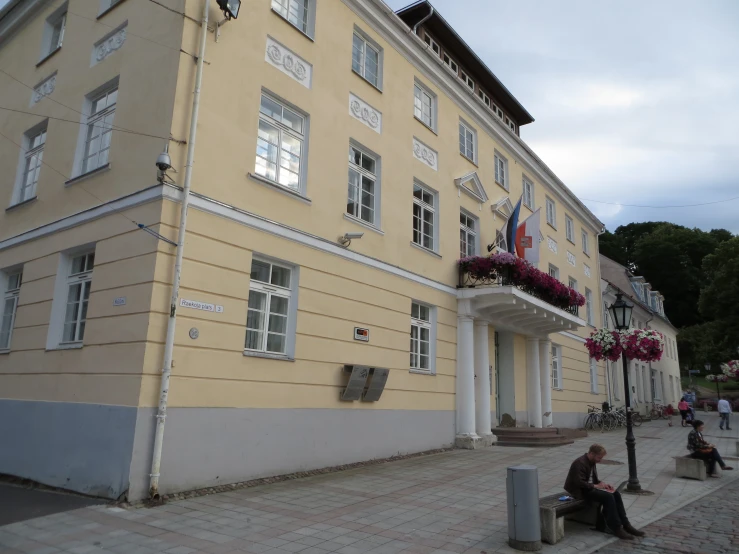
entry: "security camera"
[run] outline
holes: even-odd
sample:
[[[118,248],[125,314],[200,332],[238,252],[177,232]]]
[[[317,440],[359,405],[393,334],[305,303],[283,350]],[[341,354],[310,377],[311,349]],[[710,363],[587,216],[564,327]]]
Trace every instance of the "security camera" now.
[[[171,159],[166,149],[160,154],[156,160],[156,164],[157,168],[161,171],[166,171],[172,168]]]
[[[349,232],[338,238],[338,242],[344,247],[348,247],[353,239],[361,239],[365,233],[357,232]]]

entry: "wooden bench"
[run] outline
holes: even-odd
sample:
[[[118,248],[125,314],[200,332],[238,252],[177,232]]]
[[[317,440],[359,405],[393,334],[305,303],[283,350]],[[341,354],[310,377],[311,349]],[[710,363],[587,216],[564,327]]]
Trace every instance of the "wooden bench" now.
[[[676,467],[676,476],[683,478],[696,479],[704,482],[707,478],[707,471],[708,461],[694,458],[688,455],[689,456],[679,456],[675,457]]]
[[[539,499],[540,509],[541,540],[549,544],[556,544],[564,538],[564,518],[592,525],[596,525],[600,505],[574,499],[560,502],[559,497],[567,495],[566,491],[558,494],[543,497]]]

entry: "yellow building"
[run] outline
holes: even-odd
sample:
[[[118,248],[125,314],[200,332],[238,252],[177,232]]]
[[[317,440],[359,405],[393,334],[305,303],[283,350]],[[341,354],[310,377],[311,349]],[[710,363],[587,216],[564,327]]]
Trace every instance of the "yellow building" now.
[[[210,5],[192,182],[161,465],[160,490],[166,493],[449,446],[480,447],[495,441],[490,429],[500,423],[534,427],[580,427],[588,406],[607,400],[605,365],[589,361],[583,339],[602,318],[597,238],[603,226],[521,139],[518,130],[534,119],[427,1],[394,13],[380,0],[261,0],[245,3],[239,18],[226,22],[215,1]],[[204,0],[149,2],[142,0],[13,0],[0,11],[0,164],[7,209],[0,217],[0,266],[5,294],[0,362],[0,471],[99,496],[139,499],[147,495],[168,322]],[[501,282],[463,288],[457,259],[493,250],[520,197],[520,221],[541,209],[538,267],[587,297],[579,311],[561,309],[524,288]],[[390,374],[378,400],[341,400],[347,381],[344,365],[369,366]],[[167,144],[173,169],[159,182],[154,162]]]

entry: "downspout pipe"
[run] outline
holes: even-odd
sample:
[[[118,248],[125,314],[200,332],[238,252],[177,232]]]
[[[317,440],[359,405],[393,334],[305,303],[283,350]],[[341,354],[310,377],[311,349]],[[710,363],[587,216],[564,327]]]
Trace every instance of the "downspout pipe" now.
[[[155,500],[159,498],[159,483],[161,468],[161,459],[169,389],[173,357],[176,323],[176,313],[180,287],[190,193],[195,150],[206,41],[208,29],[208,20],[209,0],[203,0],[203,13],[194,92],[189,136],[182,197],[182,202],[179,227],[170,306],[161,379],[159,401],[151,467],[149,494],[150,499]]]
[[[412,29],[413,34],[417,34],[417,30],[419,26],[426,22],[426,21],[432,17],[435,12],[434,7],[430,5],[430,13],[426,16],[416,23]]]

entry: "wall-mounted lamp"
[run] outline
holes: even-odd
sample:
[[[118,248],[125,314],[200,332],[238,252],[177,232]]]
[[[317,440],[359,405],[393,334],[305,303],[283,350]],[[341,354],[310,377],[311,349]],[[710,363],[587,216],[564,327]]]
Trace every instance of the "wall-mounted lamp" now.
[[[338,242],[344,247],[347,248],[350,246],[352,239],[361,239],[365,233],[357,232],[349,232],[338,238]]]

